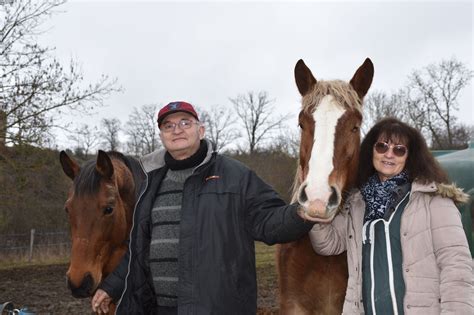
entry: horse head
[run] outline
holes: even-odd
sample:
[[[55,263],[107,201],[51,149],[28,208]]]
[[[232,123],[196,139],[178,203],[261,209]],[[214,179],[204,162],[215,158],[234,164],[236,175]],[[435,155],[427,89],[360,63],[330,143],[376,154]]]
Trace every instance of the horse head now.
[[[70,265],[67,274],[68,285],[74,297],[87,297],[92,295],[103,278],[114,269],[127,249],[125,242],[131,227],[131,217],[135,201],[135,181],[131,169],[127,166],[125,157],[117,152],[106,153],[100,150],[96,159],[87,162],[81,167],[62,150],[60,154],[60,160],[64,173],[73,180],[73,184],[68,193],[68,197],[65,203],[65,209],[69,218],[72,244]]]
[[[372,82],[374,70],[371,60],[367,58],[355,73],[349,83],[338,80],[330,81],[317,81],[309,69],[302,60],[298,61],[295,67],[295,77],[297,86],[302,98],[302,109],[299,115],[299,125],[301,129],[301,137],[299,163],[294,195],[293,199],[298,200],[307,210],[306,215],[309,220],[320,222],[329,222],[333,219],[342,203],[344,193],[354,185],[359,155],[360,135],[360,127],[362,119],[362,101]]]

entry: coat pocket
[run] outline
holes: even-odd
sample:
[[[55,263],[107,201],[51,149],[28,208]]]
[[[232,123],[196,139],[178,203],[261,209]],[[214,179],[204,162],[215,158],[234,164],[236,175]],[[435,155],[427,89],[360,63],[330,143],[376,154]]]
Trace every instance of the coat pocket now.
[[[424,296],[408,294],[405,298],[405,302],[407,313],[420,314],[440,314],[440,307],[439,298],[432,296]]]

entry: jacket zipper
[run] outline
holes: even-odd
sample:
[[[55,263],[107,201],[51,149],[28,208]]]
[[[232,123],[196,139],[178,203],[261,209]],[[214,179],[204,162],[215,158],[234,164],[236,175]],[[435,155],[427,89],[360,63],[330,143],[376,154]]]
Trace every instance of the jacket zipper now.
[[[385,240],[386,242],[387,259],[389,276],[389,284],[393,310],[395,315],[398,315],[398,311],[396,298],[394,286],[393,269],[392,262],[391,247],[389,231],[389,225],[400,205],[410,195],[409,191],[405,196],[397,205],[393,214],[388,222],[383,219],[378,219],[371,222],[369,229],[369,243],[371,243],[370,258],[371,282],[371,306],[373,314],[376,315],[375,300],[375,286],[373,262],[374,258],[374,243],[375,225],[378,221],[382,221],[384,225]],[[401,229],[401,223],[400,226]]]

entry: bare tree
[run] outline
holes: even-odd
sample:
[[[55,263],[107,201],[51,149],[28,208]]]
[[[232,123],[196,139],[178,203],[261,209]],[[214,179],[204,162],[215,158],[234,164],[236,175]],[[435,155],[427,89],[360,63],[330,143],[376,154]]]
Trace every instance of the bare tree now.
[[[227,146],[233,142],[241,136],[236,127],[237,118],[234,112],[225,106],[213,105],[209,111],[200,109],[200,120],[206,125],[206,135],[215,145],[217,150],[222,151]]]
[[[75,149],[80,149],[85,159],[90,154],[92,149],[95,148],[99,141],[98,135],[99,135],[98,129],[96,126],[92,127],[86,124],[83,124],[79,127],[74,129],[72,133],[68,138],[76,143]]]
[[[289,114],[281,116],[275,115],[273,106],[274,100],[269,99],[268,93],[264,91],[258,92],[260,93],[249,92],[230,99],[239,118],[245,130],[249,147],[249,152],[253,153],[260,145],[277,131],[279,130],[283,122],[289,118]]]
[[[459,149],[464,149],[468,146],[470,139],[470,133],[469,126],[462,124],[457,124],[452,127],[452,135],[451,139],[448,139],[448,134],[444,133],[440,130],[436,130],[439,135],[437,142],[432,143],[431,149],[435,150],[452,149],[458,150]]]
[[[280,133],[273,142],[270,147],[270,150],[283,152],[294,158],[298,158],[299,154],[301,134],[300,130],[296,128],[292,128],[288,127],[285,131]]]
[[[53,48],[41,47],[37,42],[37,38],[42,32],[40,28],[42,24],[64,1],[50,0],[33,1],[29,0],[16,0],[3,3],[0,7],[0,60],[0,110],[6,118],[0,126],[0,134],[6,143],[18,144],[27,143],[42,145],[50,133],[51,128],[61,126],[57,119],[60,114],[66,112],[75,112],[86,113],[96,106],[101,106],[104,98],[117,89],[115,80],[110,80],[107,76],[103,76],[95,83],[85,86],[82,74],[76,63],[72,59],[68,67],[64,67],[52,56]]]
[[[382,91],[374,91],[370,93],[364,98],[363,109],[363,121],[361,130],[363,134],[366,134],[371,127],[382,118],[387,117],[395,117],[405,122],[408,117],[404,91],[400,90],[392,94],[388,94]]]
[[[467,125],[467,130],[469,135],[470,141],[470,143],[474,143],[474,125],[469,125],[468,127]]]
[[[460,139],[456,137],[465,135],[468,131],[459,131],[464,128],[458,124],[455,112],[459,110],[458,103],[458,98],[460,91],[468,85],[473,76],[473,72],[465,64],[453,58],[435,64],[431,64],[425,67],[421,70],[414,71],[409,77],[409,83],[407,89],[407,108],[411,119],[414,125],[421,129],[432,142],[432,146],[441,149],[448,149],[458,147]]]
[[[142,105],[140,109],[134,108],[132,113],[129,117],[126,128],[126,133],[128,137],[127,145],[129,153],[135,156],[142,156],[154,151],[160,147],[159,134],[156,115],[157,109],[157,104]]]
[[[120,146],[119,133],[121,129],[121,122],[116,118],[108,119],[104,118],[101,122],[103,129],[100,133],[103,138],[103,144],[107,150],[115,151],[119,150]]]

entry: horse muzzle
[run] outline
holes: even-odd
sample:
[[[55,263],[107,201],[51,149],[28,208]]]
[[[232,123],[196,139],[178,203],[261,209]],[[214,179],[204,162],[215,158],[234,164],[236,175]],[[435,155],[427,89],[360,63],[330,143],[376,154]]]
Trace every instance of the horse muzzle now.
[[[310,221],[325,223],[331,222],[339,210],[339,206],[341,202],[341,195],[337,187],[331,186],[331,191],[326,198],[319,198],[309,199],[306,191],[307,185],[303,184],[299,192],[298,196],[298,200],[304,210],[305,218]]]
[[[92,296],[96,288],[96,285],[94,284],[94,280],[91,274],[90,273],[86,273],[81,282],[79,285],[74,284],[71,280],[69,276],[67,277],[67,281],[69,289],[70,289],[73,296],[73,297],[78,298],[84,298]]]

